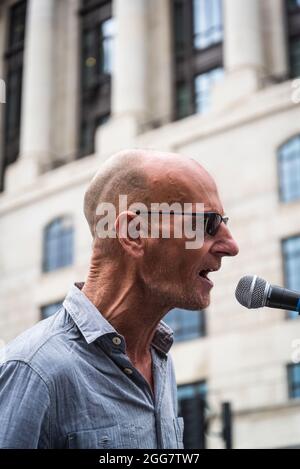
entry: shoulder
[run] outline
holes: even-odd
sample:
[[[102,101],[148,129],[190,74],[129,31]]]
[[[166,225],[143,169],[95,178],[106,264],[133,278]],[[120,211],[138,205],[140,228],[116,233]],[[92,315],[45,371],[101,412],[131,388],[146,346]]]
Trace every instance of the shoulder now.
[[[0,436],[0,448],[37,448],[40,441],[48,447],[49,436],[50,416],[51,398],[48,386],[38,373],[27,363],[20,361],[7,361],[0,366],[0,413],[1,417]]]
[[[74,327],[74,323],[68,316],[62,306],[55,315],[38,323],[21,334],[7,345],[2,352],[0,366],[1,368],[9,363],[11,367],[21,363],[28,371],[33,370],[38,374],[46,381],[53,369],[58,367],[67,361],[69,344],[67,332]]]

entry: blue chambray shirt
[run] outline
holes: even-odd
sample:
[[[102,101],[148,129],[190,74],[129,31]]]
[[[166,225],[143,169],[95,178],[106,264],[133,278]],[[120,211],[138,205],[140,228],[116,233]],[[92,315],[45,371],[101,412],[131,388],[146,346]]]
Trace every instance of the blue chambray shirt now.
[[[26,331],[6,346],[4,356],[0,365],[0,448],[183,448],[183,419],[177,416],[177,391],[172,361],[168,353],[173,341],[171,329],[160,321],[151,346],[155,389],[154,396],[148,383],[130,361],[126,353],[124,337],[120,335],[81,291],[83,283],[73,285],[67,295],[62,306],[54,316],[40,322]]]

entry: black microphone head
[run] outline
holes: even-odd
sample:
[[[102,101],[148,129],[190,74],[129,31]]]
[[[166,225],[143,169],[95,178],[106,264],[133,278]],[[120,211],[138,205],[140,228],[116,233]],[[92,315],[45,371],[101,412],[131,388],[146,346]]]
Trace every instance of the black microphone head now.
[[[266,281],[259,277],[255,275],[248,275],[241,278],[236,288],[235,295],[238,302],[242,305],[249,309],[262,307],[266,305],[267,294],[269,289],[269,285]]]

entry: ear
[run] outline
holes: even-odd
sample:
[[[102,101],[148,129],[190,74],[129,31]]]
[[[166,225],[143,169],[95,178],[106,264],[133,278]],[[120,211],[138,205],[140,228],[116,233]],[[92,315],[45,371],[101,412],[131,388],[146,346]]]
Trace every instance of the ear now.
[[[126,252],[130,255],[137,258],[143,256],[145,247],[146,240],[142,233],[141,220],[138,215],[131,211],[122,211],[118,216],[115,222],[114,226],[118,240],[121,245]]]

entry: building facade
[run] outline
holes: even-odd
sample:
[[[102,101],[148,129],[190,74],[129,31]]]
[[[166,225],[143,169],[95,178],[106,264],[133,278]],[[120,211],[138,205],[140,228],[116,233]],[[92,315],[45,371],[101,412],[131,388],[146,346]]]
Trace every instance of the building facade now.
[[[91,249],[91,238],[82,208],[85,188],[98,167],[114,152],[128,147],[147,148],[178,152],[200,161],[215,177],[240,253],[236,259],[224,259],[222,269],[215,277],[211,305],[206,311],[192,312],[173,310],[165,318],[175,330],[176,339],[173,351],[179,388],[179,406],[186,423],[185,441],[187,447],[203,447],[199,403],[205,396],[207,429],[206,447],[223,448],[220,408],[223,402],[230,401],[233,411],[233,448],[269,448],[300,447],[300,324],[296,314],[277,310],[246,311],[235,300],[234,289],[241,276],[254,273],[274,283],[300,291],[300,0],[1,0],[0,5],[0,77],[5,83],[6,103],[0,104],[0,166],[1,182],[0,205],[0,338],[3,344],[57,309],[71,283],[85,278]]]

